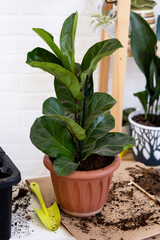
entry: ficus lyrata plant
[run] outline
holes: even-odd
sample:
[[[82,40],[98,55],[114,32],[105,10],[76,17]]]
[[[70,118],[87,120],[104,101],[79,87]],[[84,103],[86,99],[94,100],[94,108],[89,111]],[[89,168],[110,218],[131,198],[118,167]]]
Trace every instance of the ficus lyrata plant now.
[[[97,64],[102,58],[111,54],[123,46],[117,39],[111,39],[96,43],[88,49],[82,60],[81,64],[75,62],[74,55],[74,43],[77,24],[77,19],[78,15],[76,11],[66,19],[63,24],[60,36],[60,49],[56,44],[52,35],[43,29],[37,28],[32,28],[48,45],[53,52],[37,47],[27,54],[27,62],[30,66],[39,68],[53,75],[54,77],[54,85],[57,98],[53,97],[48,98],[43,104],[43,116],[36,119],[31,128],[30,135],[30,139],[35,146],[44,153],[54,158],[54,169],[59,176],[65,176],[76,170],[81,162],[86,160],[88,156],[95,154],[105,156],[115,156],[124,149],[132,147],[135,144],[134,139],[127,135],[116,132],[108,132],[115,127],[115,121],[113,117],[109,112],[116,102],[114,98],[106,93],[94,92],[93,83],[93,72],[96,68]]]

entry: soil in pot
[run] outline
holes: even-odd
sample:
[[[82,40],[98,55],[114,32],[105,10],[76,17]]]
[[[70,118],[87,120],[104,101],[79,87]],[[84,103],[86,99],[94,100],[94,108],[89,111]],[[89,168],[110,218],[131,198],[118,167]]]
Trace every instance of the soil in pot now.
[[[114,157],[106,156],[100,156],[96,154],[92,154],[94,155],[89,156],[86,160],[82,161],[77,169],[77,171],[88,171],[100,169],[110,165],[114,160]],[[50,159],[53,163],[54,162],[54,158],[50,157]],[[76,162],[78,162],[78,158],[77,157]]]
[[[132,118],[136,123],[137,123],[147,126],[156,127],[160,127],[160,116],[154,115],[155,116],[151,115],[149,116],[149,120],[147,120],[146,121],[145,116],[144,114],[140,114],[135,116]],[[154,124],[152,123],[152,119],[155,118],[156,120]]]

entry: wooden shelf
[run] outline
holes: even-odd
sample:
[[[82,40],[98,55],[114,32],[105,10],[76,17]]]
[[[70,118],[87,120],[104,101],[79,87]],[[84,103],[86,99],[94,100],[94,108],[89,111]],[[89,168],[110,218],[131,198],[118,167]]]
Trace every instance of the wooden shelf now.
[[[115,105],[111,111],[111,112],[115,119],[115,127],[114,131],[116,131],[120,132],[121,130],[123,104],[124,84],[126,68],[126,63],[128,47],[129,22],[130,10],[131,0],[118,0],[117,7],[117,12],[116,33],[116,38],[119,39],[123,46],[123,48],[121,48],[114,53],[113,66],[112,92],[112,96],[117,100],[117,104]],[[109,57],[105,57],[100,63],[99,74],[99,86],[98,90],[101,92],[107,92],[108,90],[108,81],[109,71],[110,59]],[[101,39],[102,41],[106,39],[106,34],[104,30],[102,28],[101,33]],[[110,4],[106,4],[106,8],[111,5]]]

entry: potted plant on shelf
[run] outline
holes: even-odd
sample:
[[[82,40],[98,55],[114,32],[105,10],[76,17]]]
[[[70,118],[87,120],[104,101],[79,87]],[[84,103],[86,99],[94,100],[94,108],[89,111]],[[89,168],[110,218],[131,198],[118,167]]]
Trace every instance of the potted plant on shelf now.
[[[94,93],[93,86],[93,73],[99,60],[106,56],[111,54],[123,45],[116,39],[112,39],[96,43],[88,50],[84,56],[81,64],[75,62],[74,57],[74,41],[76,31],[78,12],[72,14],[64,21],[60,36],[60,50],[55,43],[51,34],[42,29],[33,29],[49,46],[55,54],[41,48],[37,48],[27,54],[27,62],[30,66],[39,68],[55,76],[54,83],[57,98],[53,97],[48,98],[43,104],[43,116],[36,119],[31,128],[30,137],[33,144],[45,154],[44,161],[45,166],[50,170],[54,188],[58,203],[63,210],[71,215],[80,216],[87,216],[95,214],[101,210],[105,202],[109,189],[113,173],[119,166],[120,160],[117,154],[126,148],[130,148],[136,143],[132,137],[119,133],[109,131],[114,128],[115,123],[114,119],[110,113],[110,109],[116,102],[111,96],[106,93]]]
[[[160,58],[156,55],[156,51],[157,39],[155,34],[145,20],[137,14],[132,12],[130,21],[131,23],[131,49],[135,60],[140,69],[145,76],[146,82],[145,90],[134,94],[140,101],[143,107],[143,111],[138,112],[134,112],[129,115],[130,128],[132,136],[136,139],[136,147],[132,149],[136,160],[141,162],[146,165],[155,166],[160,165],[160,113],[159,109],[160,85]]]
[[[153,0],[131,0],[131,10],[136,13],[138,14],[145,19],[153,30],[154,30],[155,26],[155,22],[154,7],[156,6],[156,2]]]

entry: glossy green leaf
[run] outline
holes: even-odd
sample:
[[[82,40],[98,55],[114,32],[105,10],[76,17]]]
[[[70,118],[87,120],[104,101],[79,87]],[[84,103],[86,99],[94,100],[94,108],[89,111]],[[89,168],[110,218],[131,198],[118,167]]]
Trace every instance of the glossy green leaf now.
[[[53,54],[50,52],[42,48],[36,48],[34,49],[30,52],[27,54],[27,59],[26,63],[28,63],[28,64],[35,61],[38,62],[46,62],[55,63],[61,65],[62,65],[61,61]]]
[[[64,22],[62,28],[60,38],[60,44],[61,50],[69,63],[70,69],[74,74],[76,71],[75,67],[74,54],[74,43],[76,30],[77,24],[77,20],[78,16],[77,11],[76,13],[72,13]]]
[[[63,117],[64,113],[63,107],[59,100],[53,97],[49,97],[51,98],[46,99],[43,104],[42,110],[43,114],[50,115],[62,115]]]
[[[51,115],[49,116],[55,118],[59,119],[64,122],[67,126],[72,135],[79,140],[84,140],[86,138],[85,131],[84,129],[73,120],[70,118],[64,116],[58,115]]]
[[[155,56],[154,63],[154,68],[155,78],[155,82],[154,80],[154,76],[153,79],[153,83],[154,93],[152,97],[153,99],[153,103],[155,100],[159,100],[160,92],[160,58],[157,56]]]
[[[144,109],[145,113],[145,118],[147,118],[147,108],[148,98],[148,94],[146,90],[145,91],[139,92],[134,94],[134,96],[138,97],[138,98],[140,101]]]
[[[122,121],[122,125],[125,126],[129,125],[128,117],[131,112],[136,111],[136,109],[134,108],[127,108],[123,110],[123,116]]]
[[[92,153],[104,156],[114,156],[118,154],[124,150],[131,148],[134,146],[135,146],[135,140],[131,137],[122,133],[114,132],[113,133],[109,133],[97,141],[95,146],[92,151]]]
[[[40,62],[30,62],[29,64],[30,66],[40,68],[45,71],[53,75],[61,82],[67,86],[73,97],[79,100],[83,99],[85,97],[81,94],[80,90],[80,86],[79,82],[77,78],[74,74],[57,64],[52,63]]]
[[[56,95],[59,100],[63,106],[66,112],[69,113],[75,114],[76,110],[76,103],[74,98],[68,88],[63,83],[59,81],[55,78],[54,83],[54,84]]]
[[[94,147],[96,144],[97,140],[106,135],[109,131],[113,129],[115,125],[115,121],[112,115],[108,112],[107,112],[100,116],[92,122],[92,124],[87,128],[86,133],[87,137],[86,138],[83,142],[82,148],[82,152],[83,158],[84,158],[86,154],[87,156],[87,152],[91,152]]]
[[[85,130],[73,120],[72,119],[65,116],[64,115],[63,108],[61,104],[57,99],[52,97],[46,100],[43,105],[43,114],[48,115],[51,117],[59,119],[65,123],[73,136],[79,140],[81,140],[85,139],[86,135],[85,134]]]
[[[103,57],[111,55],[114,52],[121,47],[122,47],[121,43],[116,39],[107,39],[109,40],[102,41],[95,44],[90,48],[89,49],[85,55],[82,61],[81,67],[82,71],[81,76],[81,85],[82,87],[86,79],[86,76],[91,73],[96,65]]]
[[[90,124],[99,116],[103,114],[104,112],[109,110],[115,105],[116,101],[113,97],[106,93],[96,92],[98,93],[94,93],[92,100],[86,109],[85,118],[85,129],[87,129]]]
[[[47,44],[52,50],[64,65],[65,66],[67,67],[67,63],[62,53],[58,47],[54,42],[54,38],[53,37],[50,33],[43,29],[39,28],[33,28],[33,29]]]
[[[65,157],[59,157],[61,158],[57,158],[55,161],[54,159],[54,169],[58,177],[59,176],[66,176],[70,174],[71,173],[76,170],[79,165],[80,164],[78,164],[74,162],[73,161],[72,159]]]
[[[44,153],[52,157],[57,158],[63,156],[69,157],[70,159],[74,159],[76,154],[75,149],[75,145],[71,135],[67,127],[61,122],[57,120],[47,116],[43,116],[41,117],[36,119],[31,128],[30,137],[31,140],[34,145],[40,150]]]
[[[156,36],[153,31],[150,27],[149,25],[142,17],[135,13],[131,12],[130,18],[131,28],[131,48],[133,56],[137,64],[146,77],[147,82],[146,87],[150,93],[149,81],[150,73],[150,66],[153,59],[155,55],[157,40]]]

